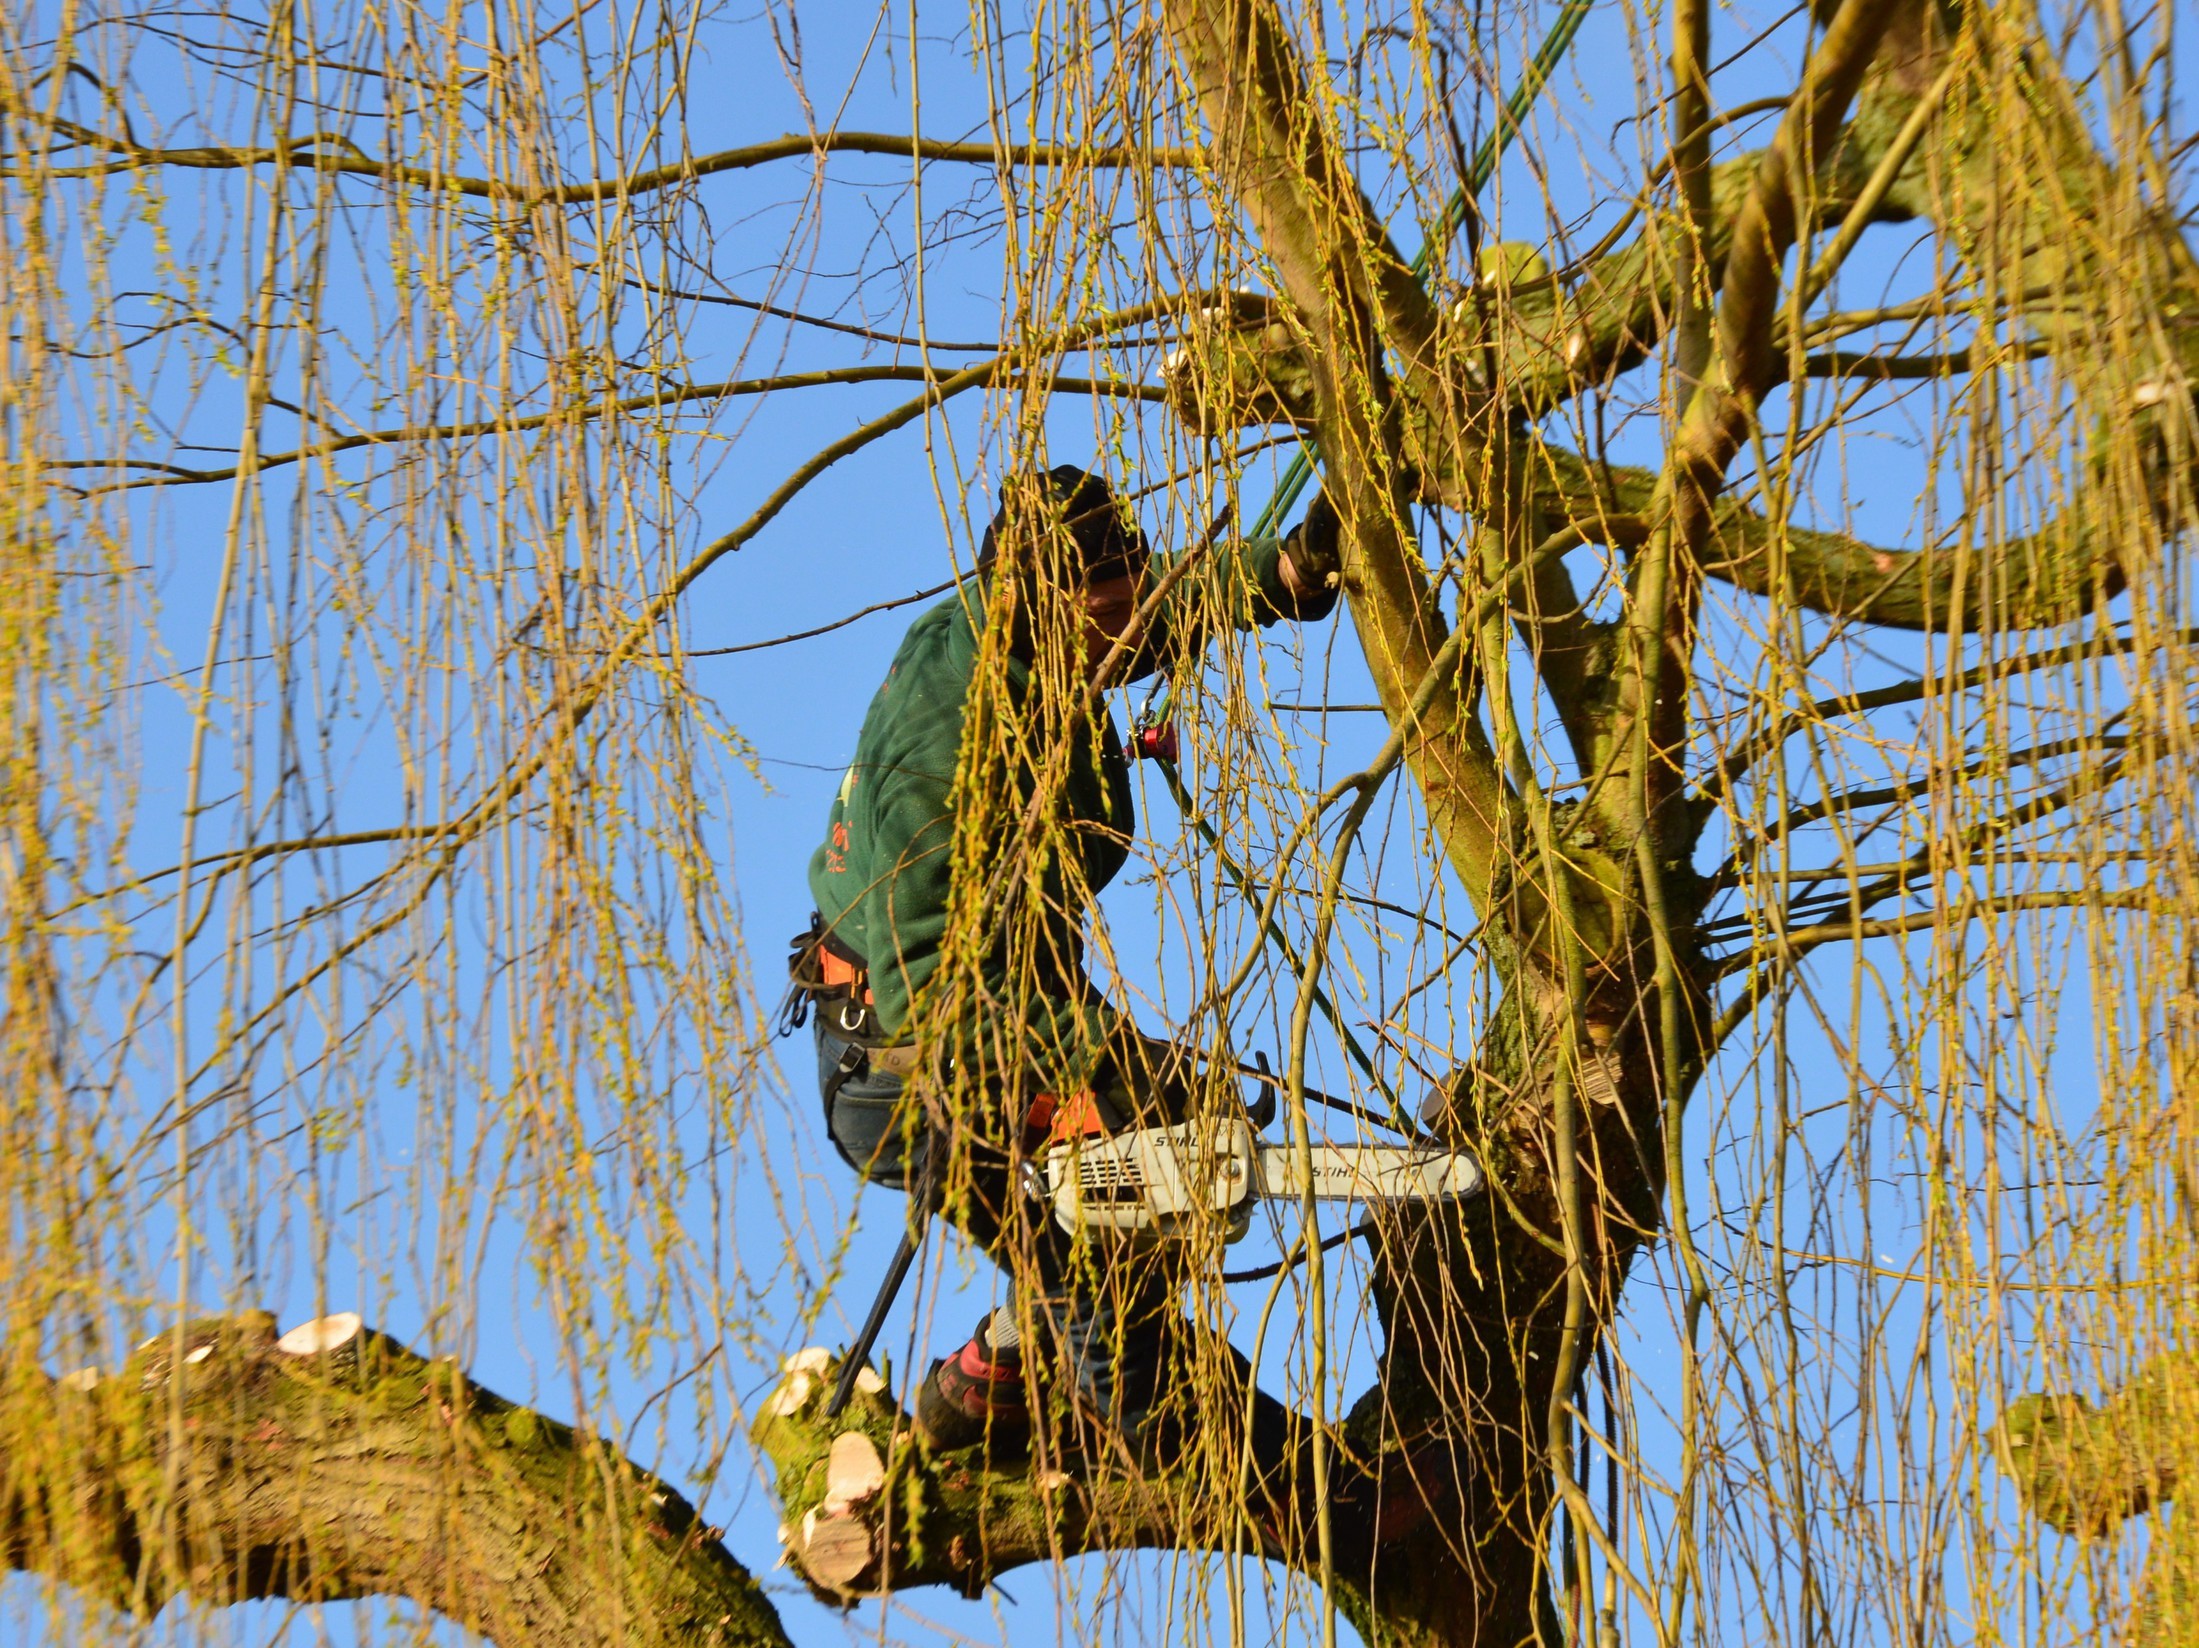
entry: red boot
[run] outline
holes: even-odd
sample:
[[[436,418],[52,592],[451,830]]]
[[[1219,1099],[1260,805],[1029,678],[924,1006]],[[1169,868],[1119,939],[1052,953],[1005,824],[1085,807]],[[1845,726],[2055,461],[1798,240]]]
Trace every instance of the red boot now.
[[[992,1451],[1023,1442],[1029,1422],[1019,1339],[1011,1316],[1003,1309],[991,1313],[958,1351],[936,1363],[917,1391],[914,1407],[915,1430],[925,1445],[935,1451],[954,1451],[984,1442]]]

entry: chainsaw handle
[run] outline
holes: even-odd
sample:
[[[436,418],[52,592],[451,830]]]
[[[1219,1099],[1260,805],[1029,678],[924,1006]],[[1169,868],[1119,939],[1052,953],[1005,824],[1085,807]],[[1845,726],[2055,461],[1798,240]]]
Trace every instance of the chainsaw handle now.
[[[1247,1116],[1256,1131],[1264,1131],[1273,1121],[1277,1112],[1277,1083],[1273,1075],[1268,1057],[1264,1051],[1255,1051],[1255,1057],[1258,1085],[1258,1097],[1247,1102],[1246,1107]]]

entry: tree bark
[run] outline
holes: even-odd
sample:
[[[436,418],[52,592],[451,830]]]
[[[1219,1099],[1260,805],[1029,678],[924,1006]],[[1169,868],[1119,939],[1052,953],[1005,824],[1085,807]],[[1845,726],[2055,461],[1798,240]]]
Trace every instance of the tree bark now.
[[[2188,1357],[2167,1357],[2096,1405],[2075,1394],[2026,1396],[2014,1404],[1994,1426],[1989,1438],[2003,1471],[2012,1479],[2031,1514],[2065,1534],[2095,1540],[2111,1538],[2124,1519],[2166,1506],[2199,1467],[2199,1363]],[[2130,1638],[2131,1648],[2182,1648],[2199,1634],[2199,1519],[2180,1514],[2156,1522]]]
[[[678,1493],[601,1442],[487,1392],[446,1360],[428,1361],[343,1314],[278,1335],[267,1314],[190,1321],[141,1345],[115,1377],[88,1370],[56,1380],[19,1360],[0,1384],[7,1436],[41,1441],[0,1459],[0,1544],[11,1568],[42,1573],[113,1609],[147,1618],[182,1595],[208,1608],[264,1597],[317,1603],[366,1596],[404,1597],[506,1647],[781,1648],[788,1642],[771,1602]]]

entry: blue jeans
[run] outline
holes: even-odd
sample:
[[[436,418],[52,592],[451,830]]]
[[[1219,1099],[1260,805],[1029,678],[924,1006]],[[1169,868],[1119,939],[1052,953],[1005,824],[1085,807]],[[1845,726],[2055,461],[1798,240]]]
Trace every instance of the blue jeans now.
[[[864,1046],[828,1027],[824,1007],[813,1013],[820,1093],[827,1096],[825,1119],[829,1137],[845,1161],[865,1180],[906,1192],[913,1172],[923,1167],[928,1151],[928,1129],[921,1112],[904,1109],[904,1084],[900,1077],[870,1070]],[[834,1077],[845,1060],[856,1067],[834,1087]]]
[[[1136,1442],[1161,1389],[1176,1289],[1149,1252],[1141,1256],[1142,1275],[1094,1274],[1088,1264],[1071,1264],[1069,1239],[1042,1207],[1022,1227],[1036,1235],[1037,1308],[1085,1401],[1105,1420]],[[904,1104],[903,1080],[869,1069],[862,1046],[831,1028],[822,1010],[813,1015],[820,1092],[827,1095],[825,1125],[838,1152],[867,1181],[906,1192],[926,1162],[932,1142],[927,1120],[919,1108]],[[1001,1264],[1007,1262],[1006,1230],[1017,1223],[1006,1202],[1016,1192],[1010,1180],[1006,1140],[980,1138],[992,1149],[973,1151],[973,1192],[956,1200],[948,1215]]]

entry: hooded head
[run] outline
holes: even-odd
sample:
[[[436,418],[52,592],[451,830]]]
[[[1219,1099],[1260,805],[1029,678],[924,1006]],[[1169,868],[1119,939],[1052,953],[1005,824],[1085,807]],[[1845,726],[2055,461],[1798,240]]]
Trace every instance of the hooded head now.
[[[1015,580],[1010,633],[1013,653],[1029,662],[1041,649],[1034,638],[1040,633],[1058,634],[1039,613],[1053,611],[1075,637],[1073,654],[1086,673],[1097,669],[1132,623],[1141,598],[1150,551],[1140,530],[1101,476],[1065,464],[1043,473],[1025,472],[1010,476],[1003,485],[999,510],[984,535],[978,570],[991,574],[1004,559]]]
[[[999,508],[984,535],[978,564],[982,571],[992,568],[1009,530],[1035,508],[1064,531],[1072,549],[1074,575],[1085,587],[1142,574],[1150,557],[1144,537],[1117,500],[1103,476],[1063,464],[1043,473],[1011,476],[1002,486]]]

